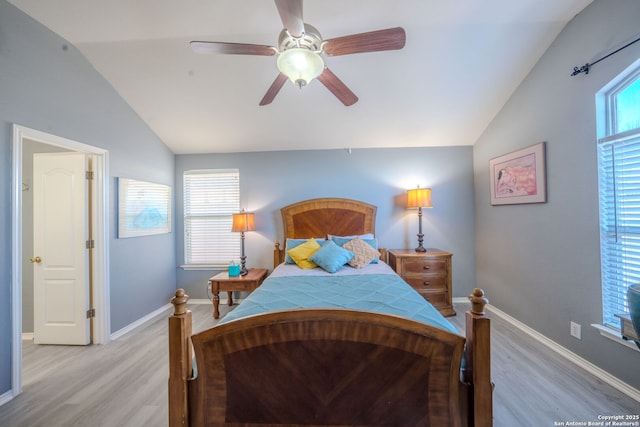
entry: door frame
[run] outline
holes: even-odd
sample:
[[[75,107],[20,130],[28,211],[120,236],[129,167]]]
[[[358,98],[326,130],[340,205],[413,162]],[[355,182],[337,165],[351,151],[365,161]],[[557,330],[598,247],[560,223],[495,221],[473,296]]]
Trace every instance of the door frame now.
[[[11,391],[13,398],[22,392],[22,165],[23,141],[27,139],[91,155],[95,158],[93,198],[87,202],[92,204],[95,247],[93,254],[93,297],[92,306],[97,310],[93,323],[93,344],[104,344],[109,341],[110,331],[109,264],[109,194],[108,151],[103,149],[19,125],[13,123],[12,152],[11,232],[12,266],[11,279],[12,358]]]

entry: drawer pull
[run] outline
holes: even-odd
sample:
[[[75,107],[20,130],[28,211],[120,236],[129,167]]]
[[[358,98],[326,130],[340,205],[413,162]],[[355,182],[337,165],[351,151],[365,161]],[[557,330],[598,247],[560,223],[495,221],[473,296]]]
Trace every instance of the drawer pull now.
[[[423,268],[426,270],[429,270],[430,268],[430,266],[429,265],[425,265]]]
[[[428,281],[424,281],[423,284],[425,286],[429,286],[430,284],[430,282]]]

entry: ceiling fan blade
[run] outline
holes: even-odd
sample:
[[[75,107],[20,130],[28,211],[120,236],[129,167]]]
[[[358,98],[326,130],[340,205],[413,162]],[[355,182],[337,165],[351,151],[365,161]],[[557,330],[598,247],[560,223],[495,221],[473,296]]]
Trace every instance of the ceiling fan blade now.
[[[392,28],[350,35],[327,40],[324,44],[323,49],[328,55],[335,56],[358,53],[371,52],[402,49],[405,46],[406,36],[404,29],[400,27]]]
[[[284,84],[288,79],[284,74],[280,73],[276,78],[258,105],[262,106],[270,104],[274,99],[276,95],[277,95]]]
[[[275,47],[264,45],[237,43],[198,41],[191,41],[190,45],[193,51],[197,53],[208,54],[230,54],[253,55],[272,56],[276,54],[277,50]]]
[[[316,78],[346,106],[352,105],[358,101],[358,97],[328,68],[323,69],[325,70]]]
[[[284,27],[293,37],[301,37],[304,33],[304,27],[302,7],[302,0],[275,0],[275,3],[281,18]]]

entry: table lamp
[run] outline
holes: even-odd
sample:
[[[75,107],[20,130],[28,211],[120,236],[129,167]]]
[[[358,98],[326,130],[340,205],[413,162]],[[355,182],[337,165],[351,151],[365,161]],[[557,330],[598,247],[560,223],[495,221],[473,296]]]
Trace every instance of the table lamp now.
[[[245,232],[250,231],[255,231],[254,218],[254,214],[245,212],[243,208],[242,213],[234,214],[232,215],[233,219],[232,226],[232,232],[241,232],[241,266],[240,275],[246,275],[248,271],[246,267],[246,259],[244,242],[245,238]]]
[[[423,239],[424,235],[422,231],[422,208],[432,208],[431,192],[431,188],[422,188],[418,187],[417,189],[412,189],[407,191],[407,208],[418,208],[419,227],[418,238],[418,247],[414,248],[416,252],[426,252],[426,250],[423,246]]]

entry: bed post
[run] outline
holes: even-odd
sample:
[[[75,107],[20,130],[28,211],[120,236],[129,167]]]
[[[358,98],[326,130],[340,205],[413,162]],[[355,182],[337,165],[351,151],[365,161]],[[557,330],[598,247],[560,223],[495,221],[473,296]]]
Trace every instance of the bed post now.
[[[169,382],[168,386],[169,422],[169,427],[185,426],[189,425],[188,410],[187,381],[191,375],[192,365],[192,350],[190,340],[192,329],[192,316],[191,311],[185,308],[189,298],[182,289],[178,289],[171,301],[174,306],[174,313],[169,318]]]
[[[284,254],[284,249],[280,249],[280,243],[276,240],[274,247],[274,268],[278,266],[280,264],[284,262],[285,255]]]
[[[488,299],[484,297],[484,290],[475,288],[469,298],[472,305],[471,310],[466,312],[466,358],[467,368],[465,374],[465,381],[471,385],[472,402],[469,408],[470,412],[469,416],[470,424],[476,427],[492,427],[493,417],[492,400],[493,384],[491,380],[490,335],[490,320],[484,312],[484,306],[488,303]]]

